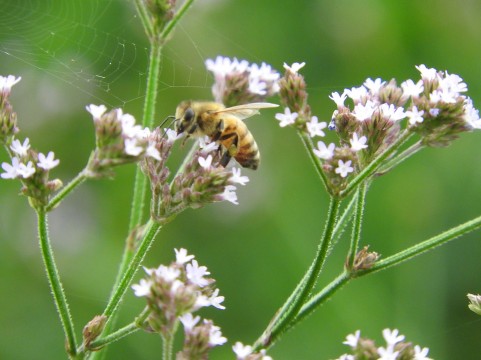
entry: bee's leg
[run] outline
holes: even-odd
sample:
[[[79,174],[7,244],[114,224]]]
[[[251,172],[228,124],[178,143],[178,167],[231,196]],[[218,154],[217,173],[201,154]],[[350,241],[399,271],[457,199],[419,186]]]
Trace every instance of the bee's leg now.
[[[229,153],[228,151],[225,151],[221,159],[219,164],[223,167],[225,168],[229,162],[232,157]]]
[[[223,167],[226,167],[232,157],[236,155],[238,151],[238,141],[239,139],[237,134],[235,133],[229,133],[231,134],[226,134],[219,138],[220,142],[221,141],[225,144],[226,141],[230,141],[230,145],[229,146],[225,151],[221,160],[220,163]]]

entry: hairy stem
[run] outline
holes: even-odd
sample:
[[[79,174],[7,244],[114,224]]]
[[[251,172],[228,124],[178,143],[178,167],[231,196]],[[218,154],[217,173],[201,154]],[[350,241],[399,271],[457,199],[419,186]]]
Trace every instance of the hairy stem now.
[[[52,210],[69,194],[87,179],[85,171],[81,171],[80,173],[65,186],[51,199],[45,208],[45,211],[48,212]]]
[[[66,346],[68,354],[71,358],[75,358],[76,354],[76,343],[74,326],[67,301],[60,279],[60,277],[56,266],[52,248],[48,234],[48,224],[46,212],[44,208],[36,209],[37,213],[38,229],[39,242],[46,271],[49,283],[55,303],[62,325],[66,338]]]
[[[357,192],[357,201],[353,226],[353,232],[351,238],[351,242],[349,251],[348,256],[347,265],[350,268],[352,268],[357,251],[361,235],[362,217],[364,212],[365,204],[365,199],[367,191],[368,185],[367,181],[366,181],[360,185]]]
[[[300,309],[306,300],[314,286],[321,271],[328,252],[338,213],[340,200],[331,198],[326,222],[323,235],[322,235],[315,258],[309,269],[301,281],[286,302],[281,308],[262,335],[256,342],[254,346],[257,349],[272,345],[277,339],[287,328],[289,324],[297,315]]]
[[[354,190],[358,187],[358,185],[374,173],[389,156],[399,149],[405,141],[407,141],[412,134],[408,130],[404,130],[404,131],[394,143],[380,154],[361,171],[354,179],[350,181],[346,188],[341,192],[340,196],[344,197],[350,194]]]

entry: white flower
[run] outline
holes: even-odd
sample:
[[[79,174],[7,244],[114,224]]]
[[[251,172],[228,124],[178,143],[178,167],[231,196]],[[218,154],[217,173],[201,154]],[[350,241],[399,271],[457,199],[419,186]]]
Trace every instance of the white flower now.
[[[5,92],[9,92],[13,86],[21,80],[21,77],[15,78],[15,76],[13,75],[9,75],[5,77],[4,76],[0,76],[0,91]]]
[[[224,189],[224,191],[221,195],[222,200],[225,200],[230,202],[236,205],[238,205],[237,196],[236,191],[235,193],[236,187],[232,185],[226,185]]]
[[[464,119],[468,125],[474,129],[481,129],[481,120],[479,116],[479,111],[475,108],[474,107],[471,98],[468,97],[465,101],[464,109],[465,111]]]
[[[317,142],[318,149],[313,149],[314,154],[320,158],[320,159],[324,159],[326,160],[331,158],[334,154],[335,144],[331,142],[327,147],[326,144],[322,141]]]
[[[346,163],[345,164],[343,160],[339,160],[338,163],[338,167],[335,169],[335,173],[340,174],[340,176],[344,178],[348,176],[349,173],[354,171],[354,168],[352,167],[351,166],[352,161],[350,160],[346,161]]]
[[[367,140],[367,136],[363,136],[360,138],[359,139],[357,133],[354,133],[352,139],[350,139],[351,147],[352,150],[354,151],[358,151],[364,149],[368,147],[368,145],[366,145]]]
[[[416,83],[414,83],[414,81],[410,79],[409,79],[400,84],[403,91],[403,95],[410,97],[416,97],[424,91],[423,81],[421,80],[420,80]]]
[[[18,171],[19,170],[20,160],[16,157],[14,157],[10,160],[12,160],[12,164],[11,164],[4,162],[2,163],[2,167],[5,172],[0,175],[2,178],[7,179],[14,179],[19,175],[20,175]]]
[[[267,93],[267,89],[266,91],[267,86],[266,82],[257,77],[251,76],[249,78],[249,85],[248,89],[250,93],[261,95],[266,95]]]
[[[212,155],[208,155],[207,158],[205,158],[201,156],[198,158],[198,162],[201,167],[205,169],[209,169],[211,166],[213,158]]]
[[[266,351],[265,349],[261,349],[260,352],[260,353],[262,356],[260,360],[273,360],[272,357],[271,357],[267,355],[266,356]]]
[[[222,345],[227,342],[227,338],[223,337],[219,327],[212,324],[211,325],[209,335],[209,345],[212,346]]]
[[[380,92],[379,91],[381,88],[385,83],[381,78],[376,78],[378,79],[372,80],[371,78],[367,78],[363,85],[368,89],[370,90],[371,94],[376,95]]]
[[[186,332],[190,332],[195,325],[199,322],[200,318],[200,316],[193,316],[192,313],[187,313],[179,317],[179,319],[183,325]]]
[[[126,138],[124,141],[124,150],[125,154],[132,156],[137,156],[141,154],[143,150],[142,146],[138,146],[138,140],[135,138]]]
[[[439,85],[440,88],[445,89],[451,92],[458,94],[462,92],[466,92],[468,90],[467,88],[467,84],[463,82],[462,78],[456,74],[448,74],[446,71],[445,77],[440,80]]]
[[[31,176],[35,173],[35,169],[33,166],[33,165],[32,161],[30,161],[26,164],[20,163],[17,170],[18,174],[20,174],[23,178],[27,178]]]
[[[38,153],[38,157],[39,163],[38,161],[37,166],[44,169],[45,170],[49,170],[55,167],[59,164],[60,160],[58,159],[54,159],[54,153],[55,152],[49,151],[46,157],[43,153]]]
[[[163,130],[165,131],[165,133],[167,136],[167,141],[170,143],[172,143],[183,136],[184,136],[184,133],[178,134],[175,130],[168,128]]]
[[[437,70],[433,68],[428,68],[423,64],[419,65],[415,67],[420,71],[421,75],[422,78],[428,80],[434,80],[437,76]]]
[[[199,309],[203,307],[208,307],[212,305],[208,297],[204,295],[200,294],[198,294],[195,300],[195,305],[194,303],[193,309],[194,311]]]
[[[360,330],[356,330],[354,334],[351,334],[347,335],[346,340],[342,343],[349,346],[354,349],[355,348],[357,347],[360,337]]]
[[[344,103],[347,97],[347,95],[344,91],[342,95],[341,96],[338,92],[334,92],[328,97],[335,102],[338,107],[343,107],[345,106]]]
[[[380,356],[378,359],[379,360],[396,360],[398,355],[399,355],[399,351],[394,351],[394,348],[390,346],[386,347],[388,348],[379,347],[378,350],[378,352]]]
[[[393,121],[397,121],[402,119],[406,117],[406,114],[403,107],[396,107],[394,104],[390,104],[384,103],[380,105],[379,109],[384,117],[388,118]]]
[[[86,110],[93,116],[94,120],[98,119],[104,114],[107,109],[105,105],[97,105],[91,104],[87,106],[86,105]]]
[[[245,360],[248,355],[252,354],[253,347],[249,345],[244,345],[240,342],[236,342],[234,346],[232,348],[234,352],[236,355],[236,359],[239,360]]]
[[[275,118],[280,121],[280,126],[283,127],[294,123],[298,116],[298,113],[294,112],[292,114],[289,108],[285,108],[284,113],[279,113],[275,114]]]
[[[196,256],[192,255],[188,255],[187,250],[183,248],[182,248],[178,250],[176,249],[174,249],[176,256],[176,263],[181,265],[186,263],[192,260]]]
[[[150,294],[151,285],[152,285],[151,281],[145,280],[146,279],[141,279],[139,284],[135,284],[130,287],[134,290],[134,292],[135,296],[140,297],[146,296]]]
[[[413,106],[412,110],[408,111],[406,111],[406,114],[409,119],[409,124],[411,125],[415,125],[418,123],[422,123],[424,119],[423,117],[424,113],[424,111],[423,110],[419,111],[416,106]]]
[[[172,282],[177,279],[180,275],[180,271],[178,268],[162,265],[161,265],[155,270],[155,274],[160,278],[161,278],[167,282]]]
[[[295,62],[290,66],[285,63],[284,62],[283,66],[285,70],[290,72],[294,74],[297,74],[300,69],[304,67],[306,63],[304,62],[301,63]]]
[[[159,161],[162,161],[161,156],[159,151],[156,147],[156,143],[154,142],[149,142],[148,146],[145,153],[146,155],[147,156],[155,159]]]
[[[413,360],[431,360],[431,359],[427,357],[429,350],[430,349],[426,347],[421,349],[421,347],[417,345],[415,345],[414,350],[415,351],[414,358]]]
[[[208,280],[204,278],[205,275],[209,275],[210,273],[205,266],[199,266],[197,261],[193,259],[192,263],[188,263],[186,266],[186,275],[188,280],[192,283],[200,287],[203,287],[209,284]]]
[[[325,133],[321,130],[327,127],[327,123],[323,122],[319,123],[318,120],[317,116],[312,116],[310,121],[306,123],[307,129],[311,137],[319,136],[324,137]]]
[[[212,141],[207,137],[202,138],[202,136],[199,140],[199,145],[202,150],[203,155],[204,154],[207,154],[213,151],[218,149],[219,145],[216,142]]]
[[[429,111],[429,114],[434,117],[438,116],[440,112],[440,109],[435,108],[431,108]]]
[[[10,149],[15,153],[21,157],[26,156],[27,154],[28,149],[30,148],[29,139],[30,138],[25,138],[25,139],[22,145],[19,140],[15,139],[10,146]]]
[[[344,90],[344,94],[345,94],[355,102],[353,103],[356,103],[362,100],[363,97],[367,96],[367,91],[366,87],[362,86],[358,87],[359,88],[354,87],[350,89],[346,89]]]
[[[224,310],[225,308],[225,306],[221,305],[225,298],[224,296],[218,296],[219,292],[219,289],[215,289],[215,291],[214,291],[209,299],[210,304],[214,307],[220,309]]]
[[[248,177],[246,176],[241,176],[241,169],[239,168],[234,168],[236,167],[232,168],[232,174],[230,178],[230,181],[234,182],[232,183],[237,183],[242,185],[246,185],[246,183],[250,181]]]
[[[376,109],[374,101],[368,100],[365,104],[361,104],[361,103],[356,104],[352,113],[356,118],[357,120],[362,121],[366,120],[371,118],[373,114]]]
[[[457,99],[459,95],[458,93],[450,91],[449,89],[445,89],[439,88],[435,90],[430,94],[430,100],[435,103],[441,102],[448,103],[456,103]]]
[[[384,339],[385,339],[388,346],[393,346],[399,342],[404,340],[406,336],[402,335],[398,335],[399,333],[398,329],[391,330],[387,328],[382,331]]]

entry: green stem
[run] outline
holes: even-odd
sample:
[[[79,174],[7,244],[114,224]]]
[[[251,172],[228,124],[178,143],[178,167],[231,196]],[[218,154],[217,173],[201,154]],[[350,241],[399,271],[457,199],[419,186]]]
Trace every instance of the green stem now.
[[[162,359],[165,360],[172,360],[173,358],[173,349],[174,337],[171,333],[167,335],[162,335],[163,349]]]
[[[391,159],[384,165],[379,169],[378,174],[382,175],[386,173],[394,167],[398,165],[402,162],[410,157],[420,150],[424,148],[424,146],[420,140],[402,152]]]
[[[48,234],[48,224],[46,212],[44,208],[36,208],[38,224],[38,233],[40,246],[45,267],[49,283],[55,303],[63,328],[66,338],[66,346],[68,354],[72,358],[76,356],[76,343],[74,326],[67,301],[56,265]]]
[[[150,313],[150,311],[147,307],[135,320],[135,321],[102,338],[99,338],[92,342],[89,347],[91,349],[97,349],[102,347],[108,344],[116,341],[140,329],[140,327],[143,323]]]
[[[357,192],[357,200],[353,228],[353,232],[351,237],[351,241],[350,248],[348,254],[347,266],[351,269],[353,265],[355,257],[357,253],[359,241],[361,236],[362,218],[364,212],[365,204],[365,199],[367,191],[368,185],[367,181],[359,185]]]
[[[389,268],[423,253],[433,249],[450,241],[460,236],[464,235],[481,227],[481,216],[476,218],[448,230],[442,233],[402,251],[389,257],[375,263],[371,268],[357,272],[356,275],[357,277],[382,270]]]
[[[303,319],[314,311],[319,306],[328,301],[332,296],[352,279],[348,272],[343,272],[317,294],[313,296],[303,305],[295,319],[288,325],[286,331],[293,327]]]
[[[121,279],[118,286],[115,290],[105,310],[104,309],[103,315],[107,316],[107,324],[111,321],[114,316],[123,297],[140,265],[153,242],[157,234],[161,230],[161,225],[150,220],[145,226],[143,238],[137,250],[126,268],[126,270]]]
[[[335,245],[338,242],[344,231],[348,223],[354,214],[355,206],[353,205],[357,204],[357,198],[358,194],[357,191],[351,199],[349,203],[345,208],[342,214],[339,218],[333,231],[333,237],[331,241],[331,246],[328,252],[328,255]]]
[[[358,185],[375,172],[377,168],[381,165],[383,161],[396,151],[404,142],[408,140],[412,133],[407,130],[405,130],[394,143],[380,154],[361,171],[347,186],[340,194],[341,197],[344,197],[350,194]]]
[[[314,286],[321,271],[327,255],[336,221],[340,204],[340,200],[331,197],[326,223],[323,234],[314,260],[306,274],[286,302],[278,312],[260,338],[255,343],[254,348],[257,349],[272,345],[277,339],[286,329],[289,323],[297,316],[298,312],[309,295]]]
[[[440,234],[384,259],[377,262],[369,269],[364,270],[353,273],[344,272],[318,293],[311,297],[301,308],[298,315],[288,326],[286,330],[290,329],[308,315],[312,313],[316,308],[324,303],[328,300],[341,288],[351,280],[371,273],[387,269],[403,262],[411,259],[416,256],[431,250],[456,238],[478,229],[481,228],[481,216],[446,231]]]
[[[179,21],[185,14],[191,5],[193,4],[194,0],[186,0],[178,10],[175,14],[171,21],[168,23],[162,32],[159,37],[159,43],[162,44],[166,41],[173,30]]]
[[[313,151],[314,147],[311,137],[306,133],[302,131],[298,131],[298,135],[299,135],[304,145],[305,149],[306,149],[313,164],[326,190],[329,192],[328,180],[322,168],[322,164],[319,158],[315,155]]]
[[[52,210],[69,194],[87,179],[86,174],[85,176],[85,171],[81,171],[80,173],[65,186],[51,199],[45,208],[45,211],[48,212]]]
[[[154,34],[153,25],[149,17],[149,12],[146,6],[145,1],[141,0],[135,0],[135,4],[137,12],[138,13],[147,36],[149,39],[152,38],[153,34]]]

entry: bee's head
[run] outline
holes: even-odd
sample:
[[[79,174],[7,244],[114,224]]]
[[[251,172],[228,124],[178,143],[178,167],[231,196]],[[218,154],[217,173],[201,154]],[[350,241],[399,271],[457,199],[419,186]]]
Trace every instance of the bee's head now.
[[[179,135],[180,133],[186,132],[190,134],[192,132],[191,130],[195,125],[195,114],[194,110],[190,106],[190,102],[182,102],[177,108],[175,118],[175,129]]]

